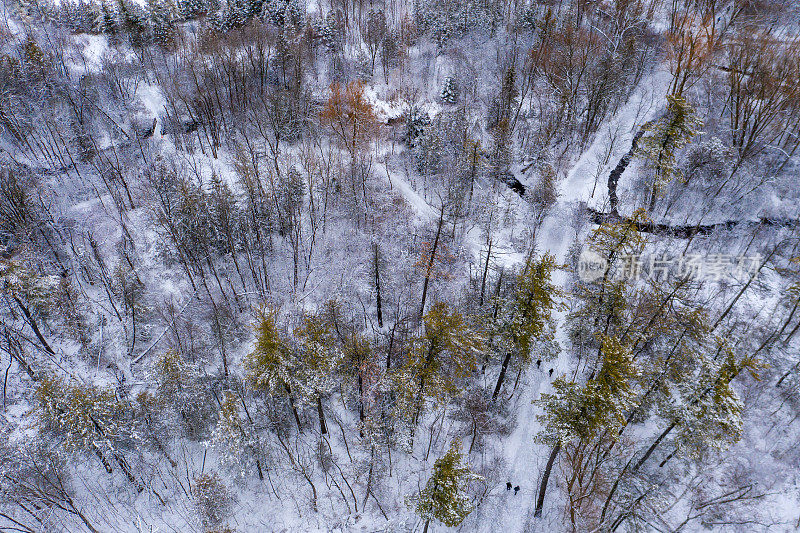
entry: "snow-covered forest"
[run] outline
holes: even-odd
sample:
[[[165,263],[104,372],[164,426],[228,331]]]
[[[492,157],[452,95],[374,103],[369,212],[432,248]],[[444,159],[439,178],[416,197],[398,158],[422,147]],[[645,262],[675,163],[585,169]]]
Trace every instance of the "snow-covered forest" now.
[[[800,5],[793,0],[93,0],[0,0],[0,532],[150,533],[161,532],[779,532],[800,530],[800,376]]]

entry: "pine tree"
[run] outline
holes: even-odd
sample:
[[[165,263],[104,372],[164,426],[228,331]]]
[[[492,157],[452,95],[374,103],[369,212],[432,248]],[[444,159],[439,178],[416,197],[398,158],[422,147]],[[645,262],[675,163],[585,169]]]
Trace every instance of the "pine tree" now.
[[[602,366],[596,376],[582,385],[574,381],[558,378],[553,383],[553,393],[543,393],[539,401],[545,412],[540,418],[545,428],[539,439],[545,442],[566,442],[575,438],[589,440],[601,432],[611,431],[625,422],[624,413],[632,406],[634,387],[634,379],[638,372],[633,363],[629,347],[622,345],[617,337],[609,336],[602,339]]]
[[[505,354],[501,369],[493,394],[493,400],[497,397],[505,377],[507,369],[513,358],[521,366],[530,361],[532,348],[535,341],[543,335],[550,322],[552,310],[560,308],[558,300],[563,294],[559,288],[551,283],[552,271],[557,268],[554,256],[546,254],[539,260],[530,257],[516,280],[516,286],[513,296],[504,304],[505,309],[496,326],[499,334],[499,347]]]
[[[408,116],[406,125],[405,142],[411,147],[416,146],[417,140],[425,134],[426,130],[431,124],[431,119],[427,112],[417,106],[412,106],[408,113]]]
[[[204,473],[194,479],[194,485],[192,489],[192,494],[201,524],[207,532],[222,532],[227,530],[219,528],[231,513],[235,497],[228,489],[221,478],[216,473]]]
[[[724,341],[719,340],[718,352],[723,352],[715,358],[701,357],[701,365],[698,369],[676,384],[669,399],[658,409],[662,417],[676,424],[677,433],[675,440],[680,450],[697,459],[703,459],[709,451],[720,450],[736,442],[741,436],[743,425],[741,414],[744,406],[732,386],[733,380],[744,370],[748,370],[753,378],[758,379],[758,371],[762,365],[753,358],[748,356],[737,359],[732,349]]]
[[[277,328],[277,312],[266,308],[259,311],[258,323],[256,330],[257,335],[256,344],[253,351],[245,357],[243,362],[248,378],[256,387],[264,389],[273,394],[287,387],[292,380],[289,370],[291,358],[289,346]]]
[[[151,370],[151,374],[156,384],[155,397],[160,404],[168,407],[174,411],[185,428],[188,438],[193,439],[204,437],[208,427],[213,420],[214,408],[211,403],[211,398],[204,382],[203,374],[198,364],[188,361],[178,353],[174,351],[166,351],[158,356]]]
[[[686,454],[691,459],[701,462],[709,452],[723,449],[738,439],[742,429],[741,413],[743,406],[730,384],[746,369],[754,379],[758,379],[757,371],[763,366],[751,354],[738,358],[724,340],[718,339],[712,357],[698,353],[689,361],[698,367],[686,373],[675,382],[663,385],[669,392],[664,407],[656,408],[655,413],[665,418],[666,427],[651,441],[650,445],[634,454],[620,471],[607,493],[599,522],[609,524],[620,522],[634,509],[639,508],[651,489],[641,487],[636,481],[636,476],[656,453],[661,448],[667,447],[672,450],[658,464],[657,472],[667,472],[663,468],[675,455]]]
[[[393,374],[397,396],[396,408],[401,419],[405,419],[412,428],[417,424],[426,399],[431,399],[440,404],[444,404],[462,389],[463,381],[475,368],[477,355],[483,351],[485,340],[479,329],[468,323],[464,316],[452,310],[444,302],[436,302],[424,316],[424,333],[414,340],[405,365]]]
[[[240,414],[241,399],[237,393],[229,390],[224,392],[220,405],[218,420],[211,436],[211,443],[220,455],[220,460],[223,465],[231,470],[239,477],[243,477],[254,469],[259,473],[259,478],[263,479],[263,472],[261,464],[262,449],[257,434],[252,429],[252,423],[244,419]]]
[[[227,30],[238,28],[244,26],[250,18],[251,6],[249,0],[227,0],[226,15],[226,22]]]
[[[35,410],[43,429],[59,435],[66,451],[72,453],[79,452],[92,453],[99,458],[108,473],[113,472],[108,458],[109,454],[120,467],[128,479],[140,493],[145,488],[134,474],[123,454],[121,448],[133,443],[136,436],[131,432],[132,424],[128,416],[127,406],[117,399],[113,389],[89,385],[72,384],[52,376],[41,376],[36,391],[36,405]]]
[[[112,3],[107,0],[103,0],[100,5],[100,17],[98,21],[98,31],[111,37],[116,36],[121,30],[121,26],[118,12]]]
[[[539,417],[544,429],[536,438],[540,442],[552,445],[551,452],[540,484],[534,515],[541,516],[548,480],[555,460],[561,450],[566,448],[573,455],[585,455],[591,459],[574,470],[575,474],[568,484],[567,489],[571,504],[569,508],[574,528],[575,526],[575,507],[573,497],[576,492],[588,499],[597,489],[597,467],[593,470],[590,465],[592,459],[602,455],[608,439],[613,443],[619,435],[618,429],[625,423],[624,413],[633,405],[634,380],[638,371],[633,363],[629,347],[624,345],[616,337],[608,336],[601,339],[602,366],[597,376],[583,384],[560,377],[553,382],[553,393],[543,393],[537,402],[544,408],[544,414]],[[602,466],[602,458],[596,466]]]
[[[682,96],[671,95],[666,97],[668,102],[666,114],[651,126],[647,134],[639,140],[637,151],[640,156],[644,157],[655,173],[650,193],[649,207],[648,211],[652,211],[657,197],[665,186],[672,182],[678,174],[676,163],[678,152],[696,135],[703,124],[693,108]]]
[[[204,16],[208,13],[208,7],[205,0],[178,0],[178,12],[180,17],[184,20],[190,20]]]
[[[433,124],[425,129],[423,134],[416,139],[413,151],[417,171],[422,175],[437,175],[445,171],[446,167],[446,148],[441,129],[441,117],[438,117]]]
[[[113,390],[92,386],[86,387],[65,382],[53,377],[43,376],[38,385],[36,393],[37,406],[36,411],[45,427],[63,436],[63,445],[69,452],[82,451],[94,451],[97,447],[106,452],[114,448],[114,441],[124,437],[124,427],[121,423],[124,406],[115,398]]]
[[[575,342],[596,350],[599,358],[599,335],[608,335],[616,328],[621,327],[627,319],[626,312],[635,298],[636,286],[634,281],[640,270],[639,257],[647,242],[646,235],[638,230],[640,225],[648,222],[644,209],[638,209],[628,219],[604,223],[594,230],[585,248],[594,253],[604,263],[602,272],[597,272],[596,279],[591,279],[577,286],[578,307],[572,315],[570,335]],[[590,375],[594,372],[598,359],[590,368]]]
[[[395,32],[387,30],[387,31],[381,43],[379,51],[385,83],[388,83],[388,79],[389,71],[396,66],[399,61],[400,50]]]
[[[452,76],[448,76],[446,79],[444,84],[440,93],[440,97],[444,102],[452,105],[457,103],[459,94],[458,92],[458,88],[454,79]]]
[[[177,8],[171,0],[148,0],[149,22],[149,32],[151,42],[163,47],[167,47],[173,44],[175,36],[175,21],[177,14]]]
[[[338,11],[329,11],[325,18],[322,29],[322,39],[325,46],[329,53],[333,54],[337,54],[343,51],[346,30],[344,17],[342,13]]]
[[[231,254],[236,263],[237,237],[241,228],[243,215],[237,205],[236,198],[227,183],[220,178],[218,174],[213,173],[211,179],[211,189],[208,201],[210,228],[213,235],[211,240],[217,252],[221,255]]]
[[[338,379],[341,375],[344,355],[338,344],[330,325],[322,316],[306,316],[302,325],[293,332],[297,342],[296,353],[296,365],[293,372],[293,387],[307,405],[312,405],[316,407],[319,420],[321,433],[326,435],[327,431],[323,410],[322,399],[334,391],[338,383]]]
[[[51,67],[51,59],[48,55],[37,43],[32,36],[28,36],[22,46],[21,55],[23,69],[29,80],[33,82],[42,82],[46,80],[48,72]]]
[[[146,42],[148,14],[144,10],[139,4],[128,0],[116,0],[119,14],[123,31],[127,32],[132,46],[137,47],[143,46]]]
[[[475,474],[464,462],[460,442],[454,441],[445,455],[435,461],[433,472],[425,487],[412,501],[415,505],[415,511],[425,522],[424,533],[427,532],[431,520],[436,520],[448,527],[459,526],[474,508],[471,499],[467,492],[470,482],[482,479],[479,475]]]
[[[513,114],[519,94],[516,84],[516,70],[512,67],[507,69],[502,81],[499,95],[494,99],[490,108],[487,122],[493,138],[492,171],[495,176],[503,175],[507,171],[511,161],[513,126]]]
[[[37,316],[47,317],[55,301],[59,282],[56,276],[34,274],[28,267],[17,261],[8,261],[0,260],[0,286],[5,294],[9,295],[21,311],[24,318],[45,350],[51,354],[55,352],[45,337],[41,330]]]
[[[255,349],[245,358],[244,365],[247,371],[248,378],[256,387],[265,389],[272,395],[287,395],[299,428],[300,422],[296,401],[302,407],[314,407],[319,415],[320,429],[323,434],[327,432],[322,409],[322,399],[332,392],[337,383],[337,379],[343,359],[343,353],[335,340],[329,326],[321,317],[313,316],[305,317],[302,325],[293,332],[295,339],[294,343],[288,340],[278,331],[275,312],[263,310],[260,315]]]

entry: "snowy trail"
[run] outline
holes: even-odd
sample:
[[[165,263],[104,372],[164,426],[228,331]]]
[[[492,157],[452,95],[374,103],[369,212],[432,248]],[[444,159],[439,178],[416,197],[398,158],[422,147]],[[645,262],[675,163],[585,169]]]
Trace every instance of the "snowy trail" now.
[[[583,153],[559,185],[559,200],[545,219],[537,234],[538,254],[547,252],[556,257],[557,263],[564,263],[575,235],[570,223],[575,208],[582,202],[592,202],[599,207],[605,199],[605,177],[618,160],[629,149],[633,134],[640,124],[649,120],[662,108],[670,74],[658,70],[643,80],[639,87],[615,116],[599,131],[590,147]],[[540,428],[536,418],[542,411],[533,403],[542,393],[551,391],[548,369],[554,368],[553,379],[569,370],[569,358],[563,352],[556,361],[543,362],[541,369],[531,366],[516,392],[514,411],[517,415],[517,425],[511,436],[505,440],[504,454],[509,470],[509,482],[522,488],[516,496],[505,490],[505,486],[493,487],[485,503],[489,508],[481,511],[484,518],[478,531],[493,532],[500,531],[511,533],[549,530],[561,517],[560,512],[547,512],[553,499],[556,476],[550,478],[544,517],[533,521],[533,511],[538,483],[550,449],[533,441]],[[567,281],[567,272],[559,271],[554,274],[554,284],[564,287]],[[557,336],[559,343],[565,347],[566,333],[560,326]],[[554,319],[563,326],[564,313],[556,313]]]
[[[533,439],[540,429],[537,417],[542,412],[533,402],[544,392],[551,391],[548,369],[554,368],[553,378],[569,371],[569,357],[562,352],[556,361],[543,361],[540,369],[534,365],[520,378],[520,382],[510,401],[514,402],[513,411],[517,414],[516,426],[511,436],[504,440],[503,456],[508,470],[508,479],[492,488],[473,517],[462,525],[461,530],[511,533],[549,530],[562,518],[552,503],[558,476],[551,477],[543,518],[533,520],[533,512],[538,482],[549,452],[546,446],[535,443]],[[558,201],[551,209],[537,232],[537,253],[547,252],[554,256],[557,263],[565,264],[570,247],[576,236],[570,220],[581,201],[600,209],[606,200],[605,178],[610,170],[629,148],[634,133],[640,125],[650,119],[662,108],[670,77],[668,72],[657,71],[645,78],[621,109],[599,130],[590,146],[578,159],[560,183]],[[439,213],[397,172],[387,170],[387,176],[412,208],[420,221],[434,220]],[[517,253],[496,257],[497,261],[510,268],[522,259]],[[564,288],[568,280],[568,272],[556,271],[553,282]],[[481,241],[471,238],[476,258],[484,253]],[[566,331],[560,327],[556,337],[562,346],[566,346]],[[520,492],[506,491],[505,481],[520,486]],[[553,318],[563,327],[565,312],[557,312]],[[499,249],[514,249],[509,243],[500,241],[494,245]]]

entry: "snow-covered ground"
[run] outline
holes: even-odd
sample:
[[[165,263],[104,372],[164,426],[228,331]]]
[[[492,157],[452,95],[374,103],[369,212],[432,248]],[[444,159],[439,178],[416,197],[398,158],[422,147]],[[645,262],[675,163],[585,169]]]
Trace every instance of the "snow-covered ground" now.
[[[44,136],[46,148],[26,149],[4,132],[2,159],[40,173],[37,194],[50,219],[45,219],[39,247],[22,251],[40,270],[71,279],[86,318],[87,340],[81,347],[57,319],[42,327],[57,349],[51,358],[36,342],[15,306],[2,310],[36,362],[82,383],[106,386],[126,402],[155,389],[154,360],[183,343],[208,383],[217,409],[222,391],[242,389],[242,421],[255,414],[254,430],[263,440],[266,480],[259,480],[244,458],[237,473],[210,437],[188,438],[175,420],[163,431],[169,462],[153,448],[126,450],[149,489],[137,494],[116,468],[111,477],[90,454],[65,455],[76,480],[76,499],[103,532],[198,531],[192,484],[200,473],[219,472],[235,498],[228,522],[238,532],[421,532],[422,521],[407,502],[428,481],[434,462],[463,429],[441,409],[424,413],[411,450],[400,444],[375,452],[359,434],[357,411],[338,390],[326,396],[323,409],[331,432],[324,437],[317,431],[315,406],[301,407],[305,432],[273,432],[262,394],[243,385],[243,359],[253,350],[255,310],[267,300],[288,324],[336,299],[370,342],[383,347],[406,309],[419,309],[423,260],[442,211],[438,177],[419,175],[414,154],[394,127],[383,127],[364,151],[364,179],[358,183],[356,166],[321,123],[315,106],[326,99],[333,69],[322,44],[308,72],[308,120],[316,136],[312,142],[283,141],[277,152],[249,126],[218,142],[214,150],[180,147],[175,132],[168,131],[167,116],[190,106],[154,75],[154,59],[101,35],[64,33],[63,72],[74,87],[97,85],[96,93],[72,94],[70,104],[92,116],[85,129],[99,155],[74,156],[79,149]],[[584,149],[570,148],[556,184],[557,200],[541,215],[531,201],[534,173],[520,170],[534,155],[513,153],[516,178],[529,189],[524,198],[481,168],[470,191],[470,205],[442,227],[448,258],[431,283],[428,304],[438,297],[458,307],[484,268],[492,282],[518,271],[532,249],[566,267],[555,272],[553,282],[568,293],[573,281],[572,255],[594,227],[583,217],[585,207],[608,211],[607,176],[630,146],[638,127],[663,113],[672,75],[659,58],[649,69],[615,113],[604,119]],[[556,377],[578,375],[567,332],[567,309],[553,315],[559,354],[507,377],[502,397],[512,429],[508,435],[493,434],[466,459],[490,481],[477,507],[456,530],[464,532],[565,532],[559,475],[551,475],[543,518],[532,517],[538,486],[550,449],[534,440],[542,430],[538,400]],[[379,66],[364,84],[364,94],[380,124],[403,124],[412,105],[435,117],[455,110],[438,95],[446,76],[460,77],[469,106],[468,131],[488,153],[493,141],[486,122],[505,73],[501,59],[513,46],[506,29],[456,40],[443,49],[427,38],[403,36],[411,43],[386,84]],[[245,205],[244,164],[253,164],[273,217],[289,203],[289,193],[272,182],[291,170],[303,174],[296,225],[286,230],[277,220],[262,221],[266,246],[254,254],[211,253],[189,276],[170,234],[160,226],[157,193],[147,181],[155,173],[184,172],[185,187],[208,193],[216,177]],[[764,514],[773,520],[764,530],[790,531],[797,517],[798,493],[794,440],[795,398],[788,392],[767,393],[746,383],[747,426],[741,442],[707,468],[717,478],[739,469],[764,486]],[[774,327],[789,274],[778,269],[767,271],[734,308],[740,328]],[[36,437],[32,412],[34,385],[11,359],[0,428],[18,442]],[[765,213],[797,214],[792,179],[771,177],[762,191]],[[746,235],[715,235],[698,239],[709,251],[747,254],[763,234]],[[684,197],[676,186],[677,205],[668,218],[723,215],[726,211],[701,205],[700,194]],[[143,285],[142,319],[132,320],[119,277],[127,271]],[[373,245],[381,247],[385,326],[376,326]],[[621,216],[638,202],[637,162],[620,179]],[[727,280],[706,290],[713,312],[739,290],[742,280]],[[71,136],[82,123],[46,108],[30,128],[54,122]],[[115,81],[105,68],[113,62],[126,63],[129,94],[114,101]],[[53,516],[52,531],[82,531],[78,518]],[[782,373],[795,364],[788,342],[774,356]],[[490,391],[499,370],[494,362],[474,381]],[[730,213],[756,218],[755,199],[730,206]],[[357,38],[342,48],[348,61],[365,50]],[[183,140],[206,147],[202,123]],[[23,23],[8,20],[9,43],[23,35]],[[690,244],[663,238],[657,246],[688,250]],[[268,297],[254,289],[256,274],[262,268]],[[44,167],[58,158],[72,161],[65,172]],[[195,97],[221,100],[207,83]],[[163,54],[178,63],[184,42]],[[329,6],[307,5],[309,16],[323,15]],[[674,516],[693,511],[678,497]],[[119,192],[121,179],[130,184],[129,199]],[[222,352],[231,374],[222,379]],[[658,426],[645,420],[643,432],[658,431]],[[506,483],[521,487],[519,493],[506,490]],[[746,522],[730,531],[750,531]],[[667,31],[662,20],[650,29]],[[434,521],[429,532],[446,530]],[[693,521],[684,530],[701,531]]]

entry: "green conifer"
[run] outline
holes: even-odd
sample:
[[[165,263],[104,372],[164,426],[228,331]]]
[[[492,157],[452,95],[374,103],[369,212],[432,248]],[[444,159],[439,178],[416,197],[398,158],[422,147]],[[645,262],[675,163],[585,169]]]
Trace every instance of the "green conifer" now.
[[[698,132],[703,124],[693,108],[682,96],[671,95],[666,97],[668,102],[666,114],[659,120],[650,126],[648,133],[639,140],[637,151],[639,155],[645,158],[648,163],[654,170],[655,174],[651,189],[650,201],[648,210],[652,211],[657,197],[661,190],[677,176],[676,161],[679,150],[685,146]]]
[[[415,511],[425,522],[424,532],[427,532],[431,520],[436,520],[449,527],[459,526],[463,521],[473,510],[474,506],[467,492],[469,483],[483,478],[473,472],[464,463],[460,442],[454,441],[445,455],[435,461],[433,472],[425,487],[412,501],[415,505]]]
[[[453,104],[457,103],[459,94],[454,78],[452,76],[448,76],[446,79],[444,84],[440,93],[440,97],[444,102],[449,104]]]

